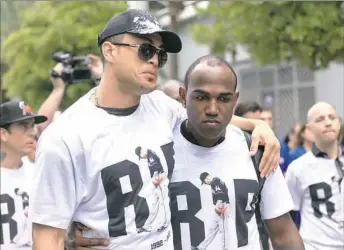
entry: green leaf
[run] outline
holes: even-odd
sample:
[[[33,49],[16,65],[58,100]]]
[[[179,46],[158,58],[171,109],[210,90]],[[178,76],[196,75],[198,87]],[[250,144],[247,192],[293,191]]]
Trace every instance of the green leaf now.
[[[52,1],[40,1],[34,3],[19,13],[20,23],[20,27],[12,33],[3,41],[1,46],[2,58],[5,61],[8,68],[2,78],[3,87],[6,91],[6,95],[11,98],[15,97],[19,97],[30,103],[36,110],[41,105],[44,100],[51,92],[52,86],[49,80],[48,72],[55,64],[51,57],[54,52],[59,51],[67,51],[77,55],[86,55],[90,53],[99,54],[99,49],[97,46],[97,35],[108,20],[115,14],[126,10],[127,6],[125,1],[98,1],[88,2],[76,1],[72,2]],[[66,92],[62,105],[62,108],[70,106],[75,101],[83,94],[87,92],[92,86],[88,82],[68,86]]]
[[[333,61],[344,61],[344,19],[338,2],[314,2],[282,1],[262,1],[258,2],[244,1],[239,2],[228,1],[214,2],[210,2],[206,10],[197,10],[198,14],[201,16],[210,18],[213,22],[210,28],[198,23],[190,25],[191,33],[196,41],[201,44],[208,44],[214,53],[223,53],[238,44],[245,46],[256,61],[261,64],[279,63],[281,61],[294,59],[310,69],[316,69],[325,68]]]

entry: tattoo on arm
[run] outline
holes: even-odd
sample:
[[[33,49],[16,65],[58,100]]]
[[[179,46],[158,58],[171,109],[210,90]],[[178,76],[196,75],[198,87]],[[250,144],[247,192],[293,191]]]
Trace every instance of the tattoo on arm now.
[[[74,223],[73,222],[67,230],[65,236],[65,250],[74,250],[75,248],[75,233],[76,227]]]
[[[4,152],[0,152],[0,156],[1,162],[6,158],[7,154]]]

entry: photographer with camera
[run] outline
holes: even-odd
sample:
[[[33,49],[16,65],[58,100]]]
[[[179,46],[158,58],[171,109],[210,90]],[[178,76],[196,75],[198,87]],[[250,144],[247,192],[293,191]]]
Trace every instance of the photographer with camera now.
[[[53,120],[53,118],[56,111],[58,111],[64,95],[66,85],[62,79],[62,78],[58,77],[54,77],[50,76],[50,80],[53,86],[53,90],[52,91],[48,97],[39,108],[38,113],[39,115],[43,115],[47,117],[47,121],[38,125],[37,124],[39,135]],[[63,70],[63,65],[62,63],[58,63],[53,69],[54,72],[59,76],[60,76]]]
[[[59,110],[65,91],[66,85],[69,83],[64,81],[63,74],[66,70],[63,63],[59,62],[55,66],[49,73],[50,75],[50,80],[53,86],[53,90],[47,98],[40,107],[37,114],[47,117],[47,119],[45,122],[38,124],[35,130],[35,141],[31,151],[26,159],[31,162],[34,162],[35,158],[36,144],[39,136],[58,116],[61,112]],[[88,61],[87,70],[91,73],[87,76],[92,76],[87,80],[94,79],[95,85],[98,85],[103,71],[103,64],[101,60],[98,56],[91,54],[87,55]]]
[[[70,68],[68,63],[72,61],[70,54],[60,52],[54,53],[53,59],[58,62],[55,66],[49,73],[51,82],[53,86],[53,90],[48,97],[43,103],[39,109],[37,114],[46,116],[49,119],[43,123],[38,125],[38,129],[39,135],[54,119],[55,115],[58,111],[64,95],[66,85],[87,80],[94,79],[95,84],[98,85],[103,71],[103,65],[100,58],[96,55],[90,54],[86,57],[75,57],[74,61],[81,61],[86,65],[87,62],[87,68],[75,70]]]

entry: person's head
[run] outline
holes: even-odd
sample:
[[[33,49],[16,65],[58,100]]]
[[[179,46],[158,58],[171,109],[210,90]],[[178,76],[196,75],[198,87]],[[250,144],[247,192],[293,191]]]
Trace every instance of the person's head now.
[[[156,88],[158,73],[159,68],[163,67],[167,60],[167,52],[172,53],[178,53],[182,47],[181,41],[178,35],[172,32],[162,30],[161,26],[156,18],[150,13],[144,10],[130,9],[110,19],[98,36],[98,44],[100,48],[104,63],[104,75],[111,75],[115,81],[119,90],[124,93],[128,93],[138,95],[149,93]]]
[[[200,175],[201,184],[203,185],[204,184],[210,185],[212,180],[212,177],[208,174],[210,173],[204,172]]]
[[[298,142],[299,146],[303,146],[305,143],[310,144],[312,144],[314,141],[314,136],[312,132],[310,130],[306,125],[302,125],[299,131],[298,136]]]
[[[260,114],[260,119],[268,123],[268,124],[272,129],[273,127],[273,115],[271,110],[269,109],[262,109],[261,113]]]
[[[318,102],[310,108],[308,112],[307,119],[307,126],[311,131],[314,135],[315,143],[322,145],[327,145],[337,141],[340,128],[340,123],[335,109],[332,105],[325,102]]]
[[[177,80],[168,80],[161,88],[161,89],[165,94],[174,99],[178,101],[179,102],[181,102],[179,94],[179,89],[184,87],[182,83]]]
[[[257,102],[253,101],[249,101],[245,102],[238,103],[238,105],[236,106],[234,114],[237,116],[252,119],[260,119],[261,117],[262,108],[260,106]]]
[[[236,103],[238,96],[238,92],[236,92],[237,82],[237,77],[231,66],[223,59],[219,57],[211,55],[207,55],[196,60],[188,69],[186,73],[184,82],[185,88],[180,88],[180,97],[186,108],[188,117],[188,123],[192,128],[195,137],[198,142],[210,142],[219,139],[224,133],[227,126],[230,122],[233,114],[233,109]]]
[[[301,128],[301,124],[299,123],[297,123],[293,124],[293,125],[284,139],[284,142],[289,145],[287,146],[291,149],[292,149],[298,145],[299,145],[299,138],[298,136]]]
[[[45,122],[48,118],[44,116],[37,116],[33,115],[31,108],[23,102],[11,101],[1,104],[0,111],[1,115],[0,124],[1,145],[2,151],[6,151],[8,153],[12,153],[20,157],[24,156],[29,154],[35,146],[35,134],[34,124]]]
[[[143,159],[147,158],[147,149],[143,148],[140,146],[135,149],[135,154],[140,158],[138,159]]]

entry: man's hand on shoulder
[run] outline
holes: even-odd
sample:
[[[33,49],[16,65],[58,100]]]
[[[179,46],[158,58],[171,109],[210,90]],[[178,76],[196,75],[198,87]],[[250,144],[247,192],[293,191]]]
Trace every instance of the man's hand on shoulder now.
[[[278,139],[270,127],[266,122],[262,121],[257,121],[254,129],[252,133],[252,141],[251,145],[250,150],[251,155],[255,155],[257,153],[258,147],[261,143],[265,147],[263,156],[260,163],[259,169],[262,177],[269,176],[271,172],[275,171],[279,165],[280,151],[280,144]]]

